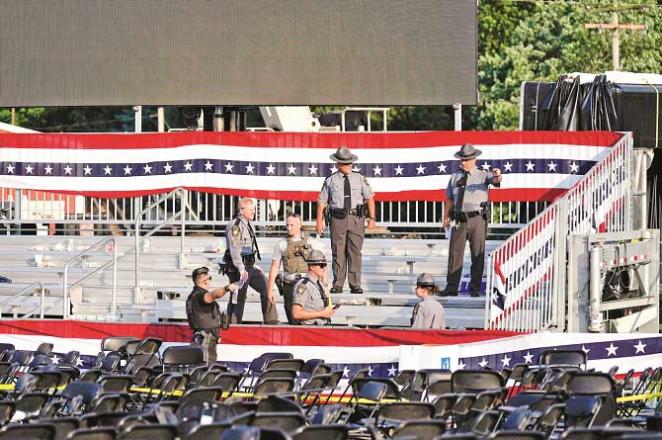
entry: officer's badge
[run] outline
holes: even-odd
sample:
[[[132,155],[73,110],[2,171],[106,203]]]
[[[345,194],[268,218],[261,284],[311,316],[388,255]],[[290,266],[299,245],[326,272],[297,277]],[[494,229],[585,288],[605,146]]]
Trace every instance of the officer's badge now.
[[[238,246],[240,243],[240,231],[239,226],[233,226],[231,230],[231,234],[232,236],[231,241],[234,246]]]
[[[297,288],[297,293],[302,294],[304,293],[306,289],[304,285],[302,284],[300,284]]]

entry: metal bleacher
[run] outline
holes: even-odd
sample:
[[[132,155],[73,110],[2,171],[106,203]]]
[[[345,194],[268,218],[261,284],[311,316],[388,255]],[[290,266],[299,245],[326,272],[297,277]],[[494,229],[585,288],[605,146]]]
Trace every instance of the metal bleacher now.
[[[179,237],[154,236],[142,239],[137,290],[134,253],[135,242],[133,237],[115,237],[105,245],[68,264],[68,294],[71,304],[68,314],[71,319],[134,322],[185,321],[185,298],[191,288],[190,274],[192,269],[204,265],[213,267],[224,251],[224,241],[217,236],[186,236],[183,247]],[[363,285],[366,292],[360,296],[347,293],[333,295],[333,302],[343,304],[333,320],[333,324],[356,326],[409,326],[412,307],[418,301],[413,292],[416,276],[422,272],[434,273],[440,287],[444,287],[447,258],[447,240],[368,238],[365,243],[363,255]],[[3,237],[0,243],[0,275],[11,279],[12,283],[0,284],[0,307],[3,317],[49,317],[58,318],[63,316],[63,281],[66,263],[104,237],[16,235]],[[485,297],[460,296],[440,299],[446,310],[448,327],[453,328],[482,328],[484,324]],[[245,322],[261,322],[259,296],[250,289],[245,312]],[[260,237],[259,242],[263,257],[260,265],[267,274],[277,237]],[[113,275],[112,266],[99,270],[112,256],[114,245],[117,253],[116,307],[113,311]],[[220,286],[228,281],[221,275],[214,277],[213,286]],[[281,320],[285,318],[281,297],[276,295]],[[495,241],[487,241],[488,252],[499,244]],[[324,242],[329,260],[331,256],[329,243],[327,238]],[[465,265],[468,273],[469,257],[467,249]],[[225,297],[221,302],[225,308]]]

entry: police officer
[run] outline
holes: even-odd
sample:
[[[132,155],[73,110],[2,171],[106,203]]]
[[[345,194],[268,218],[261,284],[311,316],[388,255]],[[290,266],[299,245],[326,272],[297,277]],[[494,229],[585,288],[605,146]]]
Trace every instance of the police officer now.
[[[275,304],[273,289],[275,282],[284,300],[284,306],[289,325],[299,324],[292,316],[292,305],[294,284],[305,275],[308,269],[304,256],[312,249],[323,250],[321,244],[316,240],[304,234],[301,230],[302,225],[301,216],[297,213],[292,212],[286,217],[287,237],[279,241],[275,247],[267,284],[270,303]],[[326,286],[328,281],[327,272],[324,270],[323,285]],[[282,262],[283,269],[282,274],[278,274]]]
[[[471,280],[469,285],[470,295],[474,297],[479,296],[484,268],[485,240],[489,213],[487,199],[489,185],[499,187],[502,179],[500,168],[493,168],[491,172],[476,167],[476,159],[482,152],[470,144],[465,144],[453,155],[460,160],[460,171],[453,173],[450,178],[447,189],[447,202],[445,206],[443,224],[444,229],[451,227],[450,244],[446,288],[441,292],[442,296],[457,296],[463,265],[465,242],[469,240],[471,256]]]
[[[445,311],[441,303],[434,298],[438,291],[433,278],[430,274],[424,273],[418,277],[415,289],[416,294],[421,300],[414,308],[411,320],[411,326],[415,329],[444,329],[446,324],[445,321]]]
[[[306,276],[300,279],[294,286],[294,295],[292,311],[293,318],[302,324],[313,325],[325,325],[330,323],[330,318],[334,315],[337,308],[331,305],[321,281],[327,268],[327,264],[325,254],[318,250],[312,250],[305,258],[308,268]]]
[[[231,282],[238,282],[239,289],[237,293],[233,293],[229,302],[227,312],[232,323],[242,323],[244,308],[248,286],[257,291],[260,295],[263,318],[264,324],[278,324],[278,318],[276,308],[268,299],[267,286],[267,280],[262,271],[256,264],[256,259],[261,260],[254,229],[252,223],[255,211],[254,201],[250,198],[242,198],[239,203],[239,215],[227,224],[226,231],[226,242],[227,248],[224,259],[228,276]]]
[[[367,204],[368,230],[375,229],[375,206],[374,195],[365,176],[352,170],[352,165],[358,158],[346,147],[341,147],[329,157],[336,162],[338,171],[332,174],[325,179],[318,199],[316,229],[318,234],[322,234],[325,228],[324,213],[327,204],[330,210],[330,220],[331,244],[333,260],[332,266],[334,278],[331,293],[342,293],[346,276],[352,293],[360,294],[364,292],[361,286],[361,249],[363,244],[365,228],[365,204]]]
[[[202,267],[195,269],[192,273],[192,277],[194,286],[186,301],[186,306],[187,318],[189,325],[193,331],[193,344],[202,346],[205,352],[206,361],[208,365],[214,364],[217,359],[217,352],[216,348],[219,339],[222,315],[216,300],[221,298],[228,292],[236,287],[236,285],[229,285],[219,289],[209,290],[212,278],[207,267]]]

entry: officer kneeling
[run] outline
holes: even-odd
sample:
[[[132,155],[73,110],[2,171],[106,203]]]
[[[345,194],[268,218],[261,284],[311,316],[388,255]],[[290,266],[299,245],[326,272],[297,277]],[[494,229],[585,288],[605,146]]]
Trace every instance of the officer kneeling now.
[[[192,273],[194,288],[187,298],[186,303],[186,308],[187,318],[189,325],[193,331],[193,344],[200,346],[205,350],[206,361],[208,365],[213,365],[217,359],[217,344],[219,339],[223,318],[222,314],[216,300],[223,297],[228,292],[236,288],[236,284],[231,284],[219,289],[209,290],[212,278],[207,267],[196,268]]]
[[[441,329],[445,328],[445,311],[441,303],[434,298],[438,291],[433,278],[430,274],[423,273],[418,277],[415,292],[421,300],[414,308],[411,320],[412,324],[412,328],[419,329]]]
[[[330,319],[335,313],[338,306],[332,306],[322,284],[322,280],[327,267],[327,262],[324,253],[318,250],[313,250],[306,255],[305,260],[308,267],[307,274],[296,283],[294,287],[294,295],[292,311],[293,318],[302,324],[311,325],[326,325],[330,324]]]

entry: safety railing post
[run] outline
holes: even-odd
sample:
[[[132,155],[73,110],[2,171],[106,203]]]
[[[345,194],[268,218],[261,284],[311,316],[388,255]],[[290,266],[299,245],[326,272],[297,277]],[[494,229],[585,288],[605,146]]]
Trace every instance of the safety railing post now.
[[[184,248],[185,240],[186,218],[187,209],[188,203],[184,203],[187,201],[187,194],[186,190],[181,190],[180,194],[181,198],[180,221],[181,226],[180,237],[180,248],[179,265],[179,269],[185,269],[185,264]]]
[[[111,313],[114,321],[117,319],[117,243],[113,247],[113,271],[112,280],[113,278],[112,293]]]
[[[140,287],[139,285],[140,281],[139,277],[140,257],[140,230],[141,228],[140,215],[136,217],[135,222],[134,238],[135,242],[134,251],[134,293],[133,297],[134,299],[134,303],[137,303],[140,295]]]
[[[45,308],[45,288],[43,284],[41,284],[40,307],[40,319],[44,320]]]
[[[68,301],[68,266],[65,264],[63,276],[63,319],[67,320],[69,312]]]

